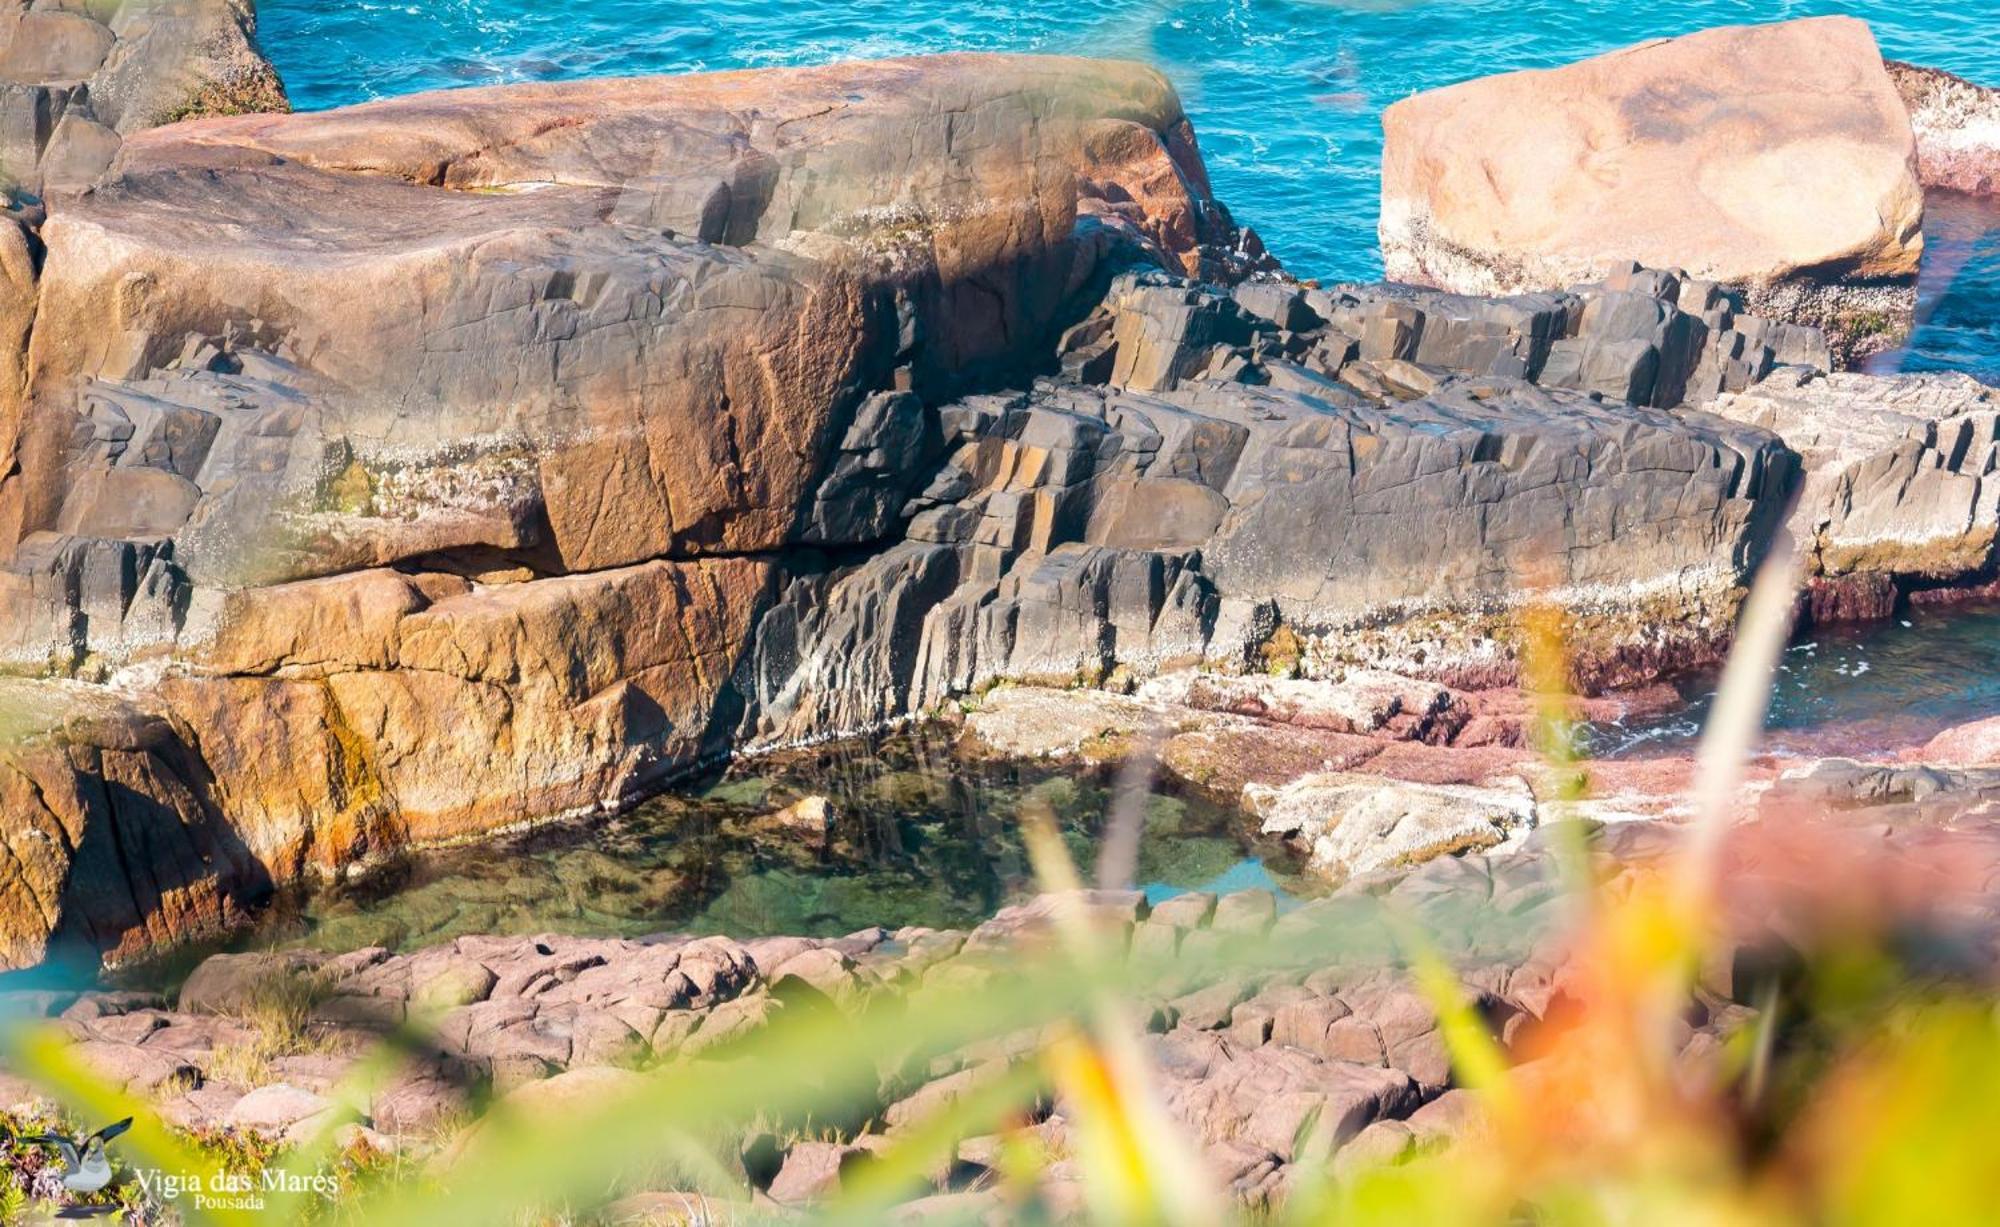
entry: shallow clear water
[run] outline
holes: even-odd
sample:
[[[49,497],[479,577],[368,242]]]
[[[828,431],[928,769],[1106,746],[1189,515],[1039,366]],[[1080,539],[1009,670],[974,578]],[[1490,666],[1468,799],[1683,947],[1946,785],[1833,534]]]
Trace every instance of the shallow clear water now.
[[[499,842],[417,853],[367,883],[282,903],[251,944],[281,939],[341,950],[376,944],[405,950],[472,933],[568,932],[636,936],[670,929],[745,937],[765,935],[839,936],[869,926],[969,927],[1036,890],[1020,838],[1021,806],[1041,802],[1054,814],[1078,863],[1088,872],[1115,783],[1107,773],[1070,771],[1047,763],[998,763],[961,758],[941,734],[918,731],[743,764],[699,787],[660,796],[613,820],[555,825]],[[1152,900],[1194,889],[1222,891],[1262,887],[1288,894],[1310,893],[1286,851],[1255,839],[1247,819],[1209,803],[1159,790],[1148,801],[1137,876]],[[835,817],[824,847],[808,833],[774,824],[768,817],[807,795],[825,797]]]
[[[1765,746],[1774,752],[1807,755],[1863,754],[1920,743],[1951,726],[2000,713],[2000,604],[1963,607],[1912,607],[1890,621],[1870,626],[1818,628],[1801,638],[1785,653],[1772,694]],[[1683,686],[1688,706],[1670,715],[1621,725],[1600,725],[1585,730],[1585,746],[1594,756],[1617,757],[1686,751],[1698,736],[1714,696],[1714,677],[1690,678]]]
[[[251,941],[293,940],[337,950],[377,944],[406,950],[471,933],[554,931],[635,936],[670,929],[744,937],[777,934],[838,936],[870,925],[968,927],[1036,890],[1019,835],[1022,806],[1042,802],[1055,815],[1080,866],[1091,866],[1116,782],[1109,773],[1042,762],[996,762],[962,756],[943,730],[918,730],[737,765],[701,786],[658,797],[614,820],[558,824],[491,844],[420,852],[362,885],[287,902]],[[1774,689],[1766,748],[1785,755],[1867,753],[1920,743],[1947,727],[2000,712],[2000,604],[1965,608],[1914,607],[1886,624],[1817,630],[1787,651]],[[1299,898],[1316,890],[1291,852],[1257,836],[1244,815],[1161,785],[1148,802],[1137,877],[1153,902],[1190,889],[1225,891],[1261,887]],[[1585,748],[1595,757],[1631,757],[1688,752],[1713,699],[1713,677],[1685,683],[1686,707],[1667,716],[1584,729]],[[768,817],[807,795],[825,797],[836,815],[824,848],[807,834],[771,823]]]

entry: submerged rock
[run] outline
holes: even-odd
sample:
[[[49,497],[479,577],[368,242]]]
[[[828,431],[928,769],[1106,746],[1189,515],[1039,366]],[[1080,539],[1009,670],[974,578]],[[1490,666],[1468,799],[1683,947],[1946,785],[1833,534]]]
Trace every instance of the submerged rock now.
[[[1741,286],[1760,315],[1826,326],[1839,351],[1850,355],[1884,347],[1911,312],[1922,241],[1923,196],[1910,117],[1865,23],[1848,18],[1817,18],[1767,25],[1720,28],[1640,45],[1555,70],[1516,72],[1415,95],[1385,110],[1381,239],[1388,276],[1475,294],[1543,290],[1593,278],[1617,259],[1686,269],[1696,277]]]

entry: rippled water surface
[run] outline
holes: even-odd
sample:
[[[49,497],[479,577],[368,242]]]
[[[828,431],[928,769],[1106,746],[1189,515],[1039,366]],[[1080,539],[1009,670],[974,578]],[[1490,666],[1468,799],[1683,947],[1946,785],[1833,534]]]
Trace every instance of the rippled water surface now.
[[[1988,382],[2000,384],[2000,199],[1933,190],[1926,199],[1926,254],[1920,280],[1915,329],[1903,347],[1874,357],[1867,366],[1872,372],[1965,370]],[[2000,42],[2000,23],[1996,23],[1993,39]]]
[[[2000,603],[1966,607],[1912,607],[1888,622],[1860,627],[1821,627],[1800,638],[1785,654],[1772,695],[1766,746],[1775,752],[1808,755],[1867,754],[1920,743],[1949,727],[2000,713]],[[1714,695],[1714,678],[1703,676],[1683,683],[1689,706],[1671,715],[1620,726],[1604,725],[1588,731],[1587,744],[1594,755],[1621,756],[1684,751],[1696,740]]]

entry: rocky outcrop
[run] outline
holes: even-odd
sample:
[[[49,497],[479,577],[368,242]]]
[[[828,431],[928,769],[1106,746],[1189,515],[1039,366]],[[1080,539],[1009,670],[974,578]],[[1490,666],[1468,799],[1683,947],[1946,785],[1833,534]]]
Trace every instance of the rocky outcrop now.
[[[215,118],[134,136],[104,184],[52,207],[18,283],[32,307],[22,399],[0,415],[0,648],[13,670],[104,683],[41,682],[20,692],[39,717],[0,768],[39,782],[66,763],[83,785],[30,788],[38,831],[0,830],[6,848],[42,867],[9,923],[14,965],[70,948],[117,958],[227,922],[276,886],[525,821],[615,809],[716,757],[885,726],[1009,678],[1128,686],[1178,669],[1204,669],[1202,711],[1298,711],[1326,752],[1266,784],[1369,762],[1424,784],[1479,783],[1520,746],[1521,710],[1464,696],[1517,680],[1517,608],[1533,594],[1569,610],[1576,686],[1593,695],[1720,659],[1745,579],[1796,483],[1797,456],[1767,429],[1701,407],[1782,371],[1824,372],[1832,358],[1821,333],[1756,317],[1715,282],[1629,264],[1569,290],[1490,299],[1396,286],[1304,287],[1264,268],[1208,190],[1179,101],[1149,69],[1029,57],[948,57],[790,71],[455,91],[316,115]],[[107,821],[124,849],[146,838],[195,849],[168,888],[123,861],[71,883]],[[1278,674],[1306,685],[1394,672],[1336,711],[1311,696],[1241,688],[1232,675]],[[78,800],[105,753],[138,755],[110,806]],[[1247,742],[1220,726],[1185,755],[1226,776]],[[1451,769],[1382,751],[1382,730],[1467,757]]]
[[[209,771],[167,720],[87,689],[5,682],[0,690],[0,843],[6,850],[7,871],[0,875],[0,964],[16,969],[59,958],[93,965],[101,957],[130,957],[242,919],[246,907],[270,894],[271,874],[244,845],[242,830],[253,829],[215,806]]]
[[[178,126],[131,142],[114,181],[49,218],[18,474],[0,494],[21,524],[17,536],[173,537],[178,570],[266,582],[456,551],[553,572],[594,571],[658,558],[851,543],[848,524],[794,525],[823,459],[869,392],[901,380],[929,397],[1027,362],[1105,250],[1107,225],[1078,226],[1080,197],[1116,188],[1120,171],[1151,184],[1194,156],[1177,101],[1157,74],[1056,61],[951,59],[929,63],[459,92],[309,116],[255,117]],[[1130,224],[1133,239],[1191,262],[1225,222],[1186,179],[1177,214],[1161,207],[1158,239]],[[1113,167],[1088,139],[1124,123],[1148,134],[1151,156]],[[918,145],[885,164],[881,152],[913,132]]]
[[[35,475],[61,497],[54,527],[27,535],[0,580],[16,661],[112,664],[129,719],[153,722],[170,757],[200,765],[202,817],[237,833],[241,856],[191,878],[190,927],[214,924],[272,885],[333,872],[407,845],[471,836],[522,820],[614,808],[715,756],[881,726],[1007,677],[1102,681],[1200,665],[1332,677],[1369,662],[1456,684],[1504,685],[1515,677],[1511,611],[1530,587],[1566,601],[1576,615],[1577,681],[1588,689],[1628,684],[1719,657],[1744,577],[1793,482],[1793,457],[1770,435],[1681,405],[1691,394],[1749,385],[1780,359],[1825,363],[1817,335],[1738,315],[1714,288],[1635,268],[1577,292],[1492,301],[1395,289],[1310,290],[1267,280],[1226,291],[1162,273],[1127,275],[1047,353],[1067,373],[1023,391],[927,404],[915,362],[882,375],[907,390],[857,388],[860,357],[834,382],[730,394],[679,380],[674,395],[713,398],[757,450],[707,426],[706,445],[735,449],[727,482],[675,452],[698,407],[655,398],[641,434],[533,434],[383,454],[368,434],[335,435],[344,387],[292,359],[212,338],[145,379],[87,381],[68,439],[90,441],[68,467]],[[44,908],[22,919],[21,962],[79,933],[117,957],[160,937],[153,928]],[[1411,692],[1384,719],[1456,737],[1467,717]],[[726,277],[829,276],[819,264],[706,255]],[[480,383],[440,389],[431,421],[456,424]],[[241,544],[273,516],[290,532],[247,560]],[[756,326],[775,330],[796,298],[756,299]],[[67,752],[75,733],[57,720],[28,749]],[[606,387],[628,413],[644,369]],[[565,472],[604,463],[592,501]],[[49,852],[59,881],[80,818]],[[424,368],[471,381],[470,368],[447,356]],[[182,492],[165,509],[132,495],[147,488]]]
[[[0,185],[37,194],[75,190],[89,185],[110,166],[124,140],[145,129],[193,117],[288,109],[283,87],[255,44],[255,15],[252,0],[112,0],[108,3],[65,3],[46,0],[9,0],[0,7]]]
[[[1848,18],[1818,18],[1762,26],[1728,27],[1640,45],[1563,68],[1506,74],[1416,95],[1385,110],[1381,241],[1389,276],[1473,294],[1545,290],[1598,276],[1614,260],[1632,259],[1743,287],[1759,314],[1826,327],[1844,357],[1882,347],[1911,313],[1922,240],[1923,197],[1910,118],[1865,24]]]
[[[1981,86],[1941,70],[1887,60],[1887,68],[1909,110],[1917,144],[1920,175],[1925,186],[1981,194],[2000,194],[2000,90]]]
[[[1160,277],[1126,277],[1064,341],[1066,378],[1017,394],[968,399],[942,411],[945,464],[911,501],[906,540],[807,598],[786,597],[805,617],[758,669],[760,708],[785,736],[930,705],[998,678],[1101,678],[1207,661],[1243,668],[1282,634],[1307,664],[1384,662],[1431,677],[1507,680],[1514,665],[1492,634],[1529,590],[1551,591],[1596,622],[1579,640],[1579,677],[1592,688],[1643,680],[1721,648],[1738,585],[1793,480],[1790,453],[1694,410],[1663,413],[1574,388],[1604,381],[1643,400],[1678,402],[1702,374],[1744,383],[1768,370],[1773,351],[1718,372],[1712,356],[1743,341],[1717,307],[1718,334],[1670,304],[1684,289],[1675,278],[1634,274],[1633,288],[1495,302],[1389,290],[1330,293],[1251,284],[1229,294]],[[908,699],[862,713],[814,706],[856,693],[896,693],[907,677]],[[1648,610],[1678,609],[1685,635],[1653,638]],[[864,634],[894,608],[897,630],[866,652]]]
[[[239,835],[241,868],[204,856],[186,886],[204,902],[171,914],[204,928],[247,893],[416,841],[463,835],[530,818],[615,805],[737,743],[752,645],[781,595],[836,574],[901,532],[903,503],[941,446],[936,402],[1044,361],[1060,328],[1089,307],[1110,271],[1136,260],[1226,278],[1250,267],[1225,210],[1210,198],[1191,133],[1169,85],[1139,66],[1016,57],[946,57],[822,69],[456,92],[318,115],[207,120],[134,137],[95,192],[55,202],[16,281],[32,312],[23,400],[0,407],[0,645],[17,671],[127,675],[101,701],[158,733],[164,757],[196,766],[199,816]],[[98,821],[53,791],[44,906],[25,910],[11,962],[30,962],[70,934],[115,955],[128,952],[122,913],[61,893]],[[59,717],[5,753],[23,763],[95,752],[93,738]],[[115,895],[144,867],[108,872]],[[171,829],[156,807],[131,821]]]
[[[1915,374],[1881,378],[1842,373],[1826,376],[1786,369],[1746,391],[1724,394],[1708,406],[1715,414],[1774,430],[1801,458],[1807,475],[1791,527],[1808,552],[1815,600],[1838,621],[1843,613],[1886,617],[1898,592],[1977,581],[1991,575],[2000,524],[2000,392],[1964,375]]]
[[[200,965],[172,1004],[150,993],[20,996],[7,1004],[55,1015],[93,1069],[131,1092],[159,1097],[163,1119],[185,1128],[224,1127],[298,1144],[323,1127],[346,1128],[375,1147],[420,1158],[488,1094],[535,1113],[569,1112],[640,1086],[644,1069],[699,1061],[726,1072],[729,1046],[792,1011],[860,1012],[904,994],[972,991],[1047,946],[1057,898],[1045,896],[1010,907],[972,931],[866,930],[838,939],[776,937],[746,942],[665,934],[635,942],[553,936],[473,937],[399,956],[378,948],[330,957],[309,951],[216,957]],[[1116,949],[1156,984],[1144,1046],[1166,1103],[1213,1166],[1218,1183],[1253,1203],[1283,1195],[1290,1164],[1322,1161],[1380,1121],[1406,1122],[1411,1133],[1442,1141],[1469,1106],[1452,1084],[1435,1014],[1406,979],[1333,933],[1372,903],[1359,892],[1280,915],[1269,892],[1181,896],[1150,909],[1136,892],[1094,892],[1079,901]],[[1372,884],[1421,921],[1464,926],[1466,907],[1497,921],[1480,928],[1467,982],[1497,1031],[1520,1037],[1547,1008],[1559,896],[1549,859],[1449,862],[1448,874],[1380,875]],[[1035,1051],[1029,1036],[995,1036],[961,1052],[884,1054],[876,1082],[840,1120],[820,1120],[816,1140],[741,1136],[743,1197],[793,1206],[837,1189],[844,1155],[880,1147]],[[433,1037],[429,1048],[358,1105],[341,1104],[335,1089],[386,1029],[408,1020]],[[253,1043],[249,1019],[274,986],[289,982],[310,1005],[295,1047],[249,1069],[233,1056]],[[1058,1146],[1077,1107],[1058,1099],[1034,1111],[1033,1128]],[[994,1161],[991,1138],[965,1141],[956,1183]],[[458,1158],[481,1144],[477,1126],[445,1146],[434,1171],[446,1179]],[[1520,998],[1497,988],[1541,944],[1543,962],[1519,973]],[[0,1102],[11,1106],[33,1093],[0,1070]]]

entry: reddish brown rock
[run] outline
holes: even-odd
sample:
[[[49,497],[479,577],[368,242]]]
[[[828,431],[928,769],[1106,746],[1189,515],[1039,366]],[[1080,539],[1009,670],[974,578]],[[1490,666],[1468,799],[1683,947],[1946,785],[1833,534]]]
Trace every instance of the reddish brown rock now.
[[[891,529],[936,435],[926,397],[1029,366],[1114,250],[1139,251],[1184,272],[1225,272],[1235,232],[1208,187],[1185,115],[1164,78],[1137,65],[1026,57],[955,56],[820,68],[451,91],[316,115],[237,115],[132,137],[97,191],[54,201],[37,231],[0,225],[0,653],[13,668],[95,671],[164,656],[167,664],[106,705],[148,738],[131,781],[122,754],[57,723],[4,768],[57,837],[21,848],[30,865],[6,906],[10,965],[38,960],[57,930],[110,950],[221,923],[245,897],[410,844],[616,804],[734,743],[753,629],[774,600],[777,575],[824,566],[793,550],[871,544]],[[103,864],[99,769],[178,822],[144,821],[191,850],[186,873]]]
[[[1895,610],[1899,594],[1892,577],[1878,572],[1863,572],[1835,577],[1817,576],[1808,581],[1803,596],[1802,623],[1806,625],[1878,621],[1889,617]]]
[[[1828,325],[1854,345],[1868,343],[1850,318],[1887,307],[1908,313],[1922,245],[1923,201],[1910,118],[1866,25],[1850,18],[1818,18],[1769,25],[1729,27],[1639,45],[1559,69],[1506,74],[1424,93],[1391,105],[1384,114],[1382,244],[1390,277],[1476,293],[1553,289],[1602,274],[1619,259],[1687,270],[1696,277],[1744,286],[1759,314]]]
[[[0,8],[0,120],[0,181],[38,193],[80,190],[101,174],[119,151],[122,139],[147,128],[197,116],[288,109],[283,87],[255,44],[255,12],[252,0],[147,0],[142,4],[32,4],[17,0]]]
[[[1887,68],[1909,110],[1916,137],[1920,175],[1925,186],[1981,194],[2000,193],[2000,90],[1979,85],[1941,70],[1887,60]]]
[[[1917,761],[1967,766],[2000,765],[2000,716],[1955,727],[1939,734],[1924,746],[1916,755]]]

